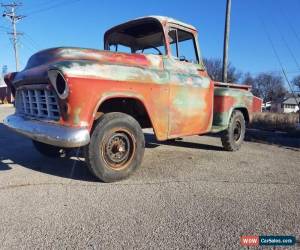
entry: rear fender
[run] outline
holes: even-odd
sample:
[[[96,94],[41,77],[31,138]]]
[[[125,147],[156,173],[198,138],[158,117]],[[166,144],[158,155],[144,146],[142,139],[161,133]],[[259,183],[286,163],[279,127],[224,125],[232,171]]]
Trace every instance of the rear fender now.
[[[247,107],[243,105],[238,105],[240,106],[235,106],[230,108],[227,112],[214,113],[213,130],[213,132],[218,132],[227,129],[229,124],[230,119],[233,112],[233,111],[237,110],[241,110],[243,114],[246,121],[247,122],[249,121],[250,117],[249,111]],[[244,111],[245,111],[247,115],[246,117]]]

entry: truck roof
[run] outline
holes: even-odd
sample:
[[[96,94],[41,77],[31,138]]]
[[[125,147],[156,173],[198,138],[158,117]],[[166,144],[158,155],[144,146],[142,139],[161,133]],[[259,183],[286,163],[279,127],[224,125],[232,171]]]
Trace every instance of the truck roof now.
[[[145,18],[145,20],[154,19],[158,21],[163,25],[166,23],[176,24],[187,28],[196,31],[197,29],[193,26],[189,24],[183,22],[170,17],[164,16],[158,16],[152,15],[154,16],[146,16],[137,18],[124,23],[123,23],[111,28],[110,30],[112,30],[117,27],[125,24],[130,23],[134,21],[143,21]]]
[[[194,26],[191,25],[178,20],[170,17],[164,16],[158,16],[152,15],[154,16],[149,16],[143,18],[145,18],[152,18],[156,19],[162,23],[165,22],[169,23],[178,24],[178,25],[183,26],[190,29],[197,30]],[[142,19],[142,18],[144,17],[140,18]]]

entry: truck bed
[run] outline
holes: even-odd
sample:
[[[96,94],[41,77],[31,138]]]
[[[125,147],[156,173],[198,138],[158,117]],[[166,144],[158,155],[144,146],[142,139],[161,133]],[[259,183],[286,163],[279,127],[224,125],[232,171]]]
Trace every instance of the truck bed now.
[[[261,112],[261,106],[262,100],[256,97],[250,92],[251,86],[247,85],[235,84],[227,83],[215,82],[214,95],[214,109],[212,132],[218,132],[223,130],[227,128],[231,114],[233,110],[240,110],[244,114],[246,122],[250,122],[253,112]]]

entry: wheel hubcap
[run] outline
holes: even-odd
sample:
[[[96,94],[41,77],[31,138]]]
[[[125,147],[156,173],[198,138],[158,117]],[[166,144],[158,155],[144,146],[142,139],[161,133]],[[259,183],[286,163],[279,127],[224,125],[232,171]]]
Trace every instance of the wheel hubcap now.
[[[112,168],[116,169],[120,169],[125,168],[132,159],[133,154],[135,150],[135,146],[133,136],[127,131],[118,130],[110,134],[105,141],[104,145],[102,147],[102,154],[104,157],[104,159],[108,165]]]

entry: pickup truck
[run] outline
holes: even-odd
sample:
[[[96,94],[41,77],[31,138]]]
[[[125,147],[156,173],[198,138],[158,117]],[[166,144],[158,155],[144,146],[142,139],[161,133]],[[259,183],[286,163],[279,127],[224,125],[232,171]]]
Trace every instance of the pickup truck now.
[[[153,128],[157,140],[162,141],[186,136],[220,132],[221,140],[225,150],[234,151],[239,149],[244,139],[246,123],[250,122],[254,112],[261,112],[261,100],[250,93],[250,86],[215,82],[209,76],[201,58],[196,28],[190,25],[171,18],[158,16],[150,16],[133,20],[109,29],[104,36],[104,50],[100,50],[70,47],[61,47],[44,50],[32,55],[23,71],[6,74],[5,81],[15,97],[16,113],[5,118],[4,124],[13,130],[32,139],[34,147],[45,156],[58,157],[64,152],[72,148],[82,148],[91,173],[104,182],[112,182],[128,177],[142,162],[145,144],[142,128]]]

